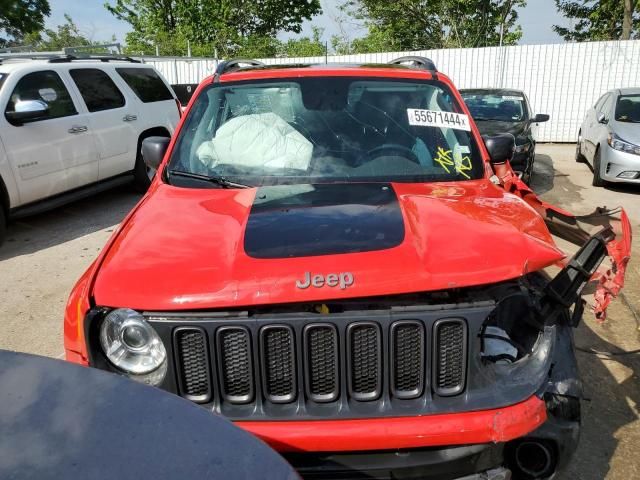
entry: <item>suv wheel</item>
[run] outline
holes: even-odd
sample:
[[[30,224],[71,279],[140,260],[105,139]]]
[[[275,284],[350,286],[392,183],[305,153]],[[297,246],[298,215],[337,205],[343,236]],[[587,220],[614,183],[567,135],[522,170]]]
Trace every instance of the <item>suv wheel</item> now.
[[[140,144],[137,155],[136,160],[134,171],[134,181],[133,183],[135,190],[141,193],[145,193],[147,191],[156,172],[155,170],[148,167],[144,162],[142,155],[141,146],[141,141]]]
[[[2,203],[0,201],[0,246],[2,245],[5,239],[7,227],[7,221]]]
[[[586,159],[582,153],[581,150],[582,139],[581,132],[579,132],[577,141],[576,146],[575,158],[576,162],[581,163],[585,163]]]
[[[598,187],[603,187],[606,185],[606,181],[602,179],[601,174],[601,157],[600,150],[599,147],[594,156],[593,165],[593,178],[592,185]]]
[[[529,158],[527,168],[526,166],[526,171],[523,173],[522,180],[525,184],[530,186],[534,174],[535,152],[536,151],[532,151]]]

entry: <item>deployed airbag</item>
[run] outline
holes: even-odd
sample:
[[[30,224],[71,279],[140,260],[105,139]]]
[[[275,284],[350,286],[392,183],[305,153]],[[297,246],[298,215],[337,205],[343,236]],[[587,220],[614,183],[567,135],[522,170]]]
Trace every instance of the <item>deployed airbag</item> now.
[[[206,168],[213,169],[219,164],[226,164],[242,167],[263,167],[277,169],[288,169],[307,170],[312,156],[313,144],[275,113],[268,113],[244,115],[231,119],[218,129],[215,138],[200,145],[196,153],[197,160]]]

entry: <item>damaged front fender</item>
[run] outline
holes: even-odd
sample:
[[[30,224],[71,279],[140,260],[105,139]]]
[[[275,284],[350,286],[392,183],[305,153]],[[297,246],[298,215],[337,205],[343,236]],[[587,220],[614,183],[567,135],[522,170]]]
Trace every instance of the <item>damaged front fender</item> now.
[[[595,300],[593,309],[596,317],[601,322],[606,319],[606,311],[612,299],[618,295],[624,286],[626,268],[630,259],[632,234],[629,219],[623,208],[608,209],[604,207],[598,207],[591,214],[576,216],[542,200],[514,174],[508,162],[503,165],[495,165],[495,172],[503,188],[507,191],[520,197],[536,211],[544,220],[552,234],[582,248],[596,235],[601,235],[605,240],[608,260],[604,262],[591,273],[589,281],[595,285]],[[567,267],[571,261],[565,260],[562,266]]]

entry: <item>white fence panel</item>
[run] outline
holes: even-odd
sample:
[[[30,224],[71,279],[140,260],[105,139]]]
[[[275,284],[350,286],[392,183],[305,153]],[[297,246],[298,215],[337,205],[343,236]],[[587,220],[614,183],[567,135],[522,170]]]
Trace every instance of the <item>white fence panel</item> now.
[[[551,117],[550,122],[539,125],[538,140],[544,142],[574,142],[585,112],[608,89],[640,86],[640,40],[620,41],[498,47],[471,49],[454,49],[407,52],[389,52],[368,54],[290,58],[278,58],[260,59],[267,64],[316,63],[385,63],[395,58],[406,55],[426,56],[434,60],[439,70],[449,76],[459,88],[497,87],[518,89],[526,92],[535,113],[548,113]],[[214,73],[218,62],[214,59],[152,57],[143,60],[160,70],[170,83],[196,83]]]

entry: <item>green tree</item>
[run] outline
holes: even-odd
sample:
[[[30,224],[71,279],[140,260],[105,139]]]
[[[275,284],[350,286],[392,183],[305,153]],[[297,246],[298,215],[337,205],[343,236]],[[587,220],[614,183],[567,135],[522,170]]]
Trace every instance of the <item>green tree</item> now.
[[[25,36],[24,41],[25,45],[31,46],[37,51],[54,51],[61,50],[66,47],[89,47],[108,42],[95,42],[87,35],[81,32],[79,28],[68,14],[64,14],[65,24],[58,25],[56,29],[45,29],[44,31],[32,33]],[[96,49],[94,53],[102,52],[102,49]],[[110,42],[115,42],[115,37],[111,37]],[[86,52],[93,52],[89,48]]]
[[[365,37],[354,39],[351,43],[351,53],[371,53],[389,51],[395,51],[402,50],[403,48],[398,40],[393,34],[393,30],[388,28],[386,29],[375,25],[371,25],[367,34]]]
[[[553,29],[567,41],[592,41],[640,38],[640,0],[555,0],[559,12],[572,21],[572,27],[565,27],[554,25]]]
[[[278,53],[281,55],[291,57],[299,57],[322,56],[326,54],[326,46],[322,39],[324,29],[314,26],[312,29],[312,37],[303,37],[289,40],[281,45]]]
[[[286,2],[278,0],[116,0],[104,6],[116,17],[129,23],[134,30],[125,38],[130,50],[154,53],[155,45],[159,45],[161,53],[177,54],[176,49],[184,53],[187,41],[191,42],[193,54],[203,49],[208,56],[217,51],[223,56],[228,56],[249,50],[254,51],[262,45],[266,54],[273,49],[275,42],[264,39],[273,38],[281,31],[300,33],[302,22],[321,11],[319,0],[290,0]]]
[[[44,18],[50,15],[50,8],[48,0],[0,0],[0,46],[21,44],[25,35],[39,31],[44,27]]]
[[[274,57],[282,50],[282,44],[278,39],[274,37],[255,35],[251,35],[240,38],[236,50],[233,55],[244,58],[265,58]]]
[[[526,0],[399,0],[392,2],[385,0],[347,0],[342,7],[354,18],[363,22],[369,32],[365,38],[354,44],[353,49],[372,51],[379,49],[408,50],[455,47],[461,48],[491,46],[501,44],[512,45],[520,39],[522,32],[517,23],[518,17],[517,8],[526,6]]]

